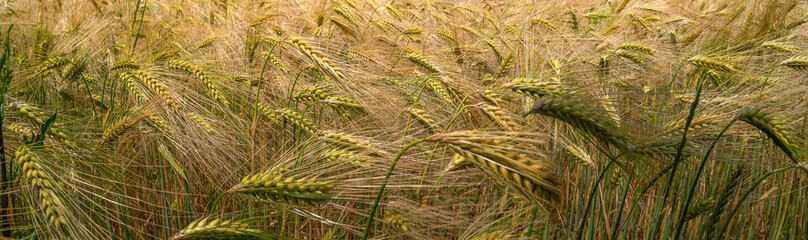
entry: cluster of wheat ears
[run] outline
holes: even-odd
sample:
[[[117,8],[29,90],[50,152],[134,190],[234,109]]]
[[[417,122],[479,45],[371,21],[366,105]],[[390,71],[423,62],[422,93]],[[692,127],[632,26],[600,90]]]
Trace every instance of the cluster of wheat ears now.
[[[808,3],[797,0],[589,0],[572,1],[406,0],[228,0],[206,1],[168,0],[1,0],[0,5],[0,152],[0,237],[16,239],[743,239],[808,239],[808,140],[808,23]]]

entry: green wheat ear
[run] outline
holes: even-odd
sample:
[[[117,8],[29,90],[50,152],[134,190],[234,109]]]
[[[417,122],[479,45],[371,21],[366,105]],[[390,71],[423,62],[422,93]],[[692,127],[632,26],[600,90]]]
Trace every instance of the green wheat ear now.
[[[627,140],[627,136],[617,126],[612,119],[602,114],[603,110],[595,108],[589,103],[567,96],[546,95],[537,101],[526,115],[538,113],[558,119],[581,131],[591,135],[604,143],[612,145],[625,152],[629,151]]]
[[[747,107],[739,112],[737,116],[739,120],[746,122],[765,133],[772,141],[778,147],[791,159],[796,163],[804,161],[802,151],[795,145],[802,141],[796,135],[790,126],[780,119],[758,108],[752,107]]]
[[[65,207],[60,197],[56,195],[56,191],[59,186],[42,164],[42,159],[29,148],[25,145],[21,145],[14,154],[15,158],[22,171],[23,175],[39,193],[40,199],[40,206],[45,213],[49,222],[58,228],[66,224],[65,211]]]

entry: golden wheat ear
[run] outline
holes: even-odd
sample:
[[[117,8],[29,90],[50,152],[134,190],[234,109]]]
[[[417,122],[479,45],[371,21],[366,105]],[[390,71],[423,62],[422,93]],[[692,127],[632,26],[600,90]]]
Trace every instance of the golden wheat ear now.
[[[516,189],[527,198],[552,205],[557,204],[560,200],[561,191],[559,182],[555,176],[553,164],[542,159],[529,156],[526,150],[515,143],[524,141],[538,143],[536,141],[520,138],[518,132],[492,133],[477,131],[461,131],[449,133],[437,134],[427,138],[428,140],[447,144],[457,153],[496,178],[503,180]]]
[[[216,218],[204,217],[192,222],[182,230],[173,236],[170,240],[178,240],[185,239],[189,240],[194,239],[276,239],[277,236],[270,235],[260,230],[252,228],[245,221],[231,220],[227,220],[220,218]]]
[[[785,60],[780,64],[796,70],[808,71],[808,57],[804,56],[796,56]]]
[[[229,190],[229,192],[245,194],[259,200],[270,201],[280,201],[298,204],[301,202],[310,203],[317,201],[326,200],[330,198],[328,191],[334,187],[334,183],[319,181],[314,178],[297,178],[290,176],[288,177],[284,176],[285,169],[275,169],[266,171],[246,177],[240,183]]]

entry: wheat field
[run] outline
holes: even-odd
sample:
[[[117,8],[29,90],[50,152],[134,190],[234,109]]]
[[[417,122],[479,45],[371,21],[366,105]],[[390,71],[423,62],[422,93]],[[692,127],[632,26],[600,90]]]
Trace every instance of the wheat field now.
[[[808,239],[808,140],[808,13],[808,2],[796,0],[585,0],[563,1],[416,0],[228,0],[206,1],[164,0],[0,0],[0,151],[0,239],[682,239]]]

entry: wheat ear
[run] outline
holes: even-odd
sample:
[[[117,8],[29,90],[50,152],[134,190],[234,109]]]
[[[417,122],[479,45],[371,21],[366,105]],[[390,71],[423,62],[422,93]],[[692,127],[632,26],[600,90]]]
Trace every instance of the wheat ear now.
[[[785,122],[758,108],[752,107],[747,107],[739,112],[737,116],[739,120],[746,122],[750,124],[765,133],[768,137],[772,139],[772,142],[782,150],[790,159],[796,163],[803,161],[801,151],[795,146],[799,141],[790,127]]]
[[[334,187],[334,183],[319,181],[314,178],[306,178],[284,177],[285,169],[271,169],[260,173],[245,177],[240,183],[228,191],[231,192],[240,193],[265,201],[282,201],[295,204],[302,202],[312,203],[313,201],[317,201],[329,199],[331,195],[327,192]]]
[[[211,239],[269,239],[271,238],[260,230],[251,228],[249,226],[246,222],[220,219],[213,219],[209,217],[205,217],[192,222],[182,230],[171,238],[171,240]]]
[[[28,146],[21,145],[14,154],[15,157],[24,174],[25,178],[29,180],[31,185],[39,191],[40,199],[40,203],[43,211],[45,212],[49,222],[58,228],[66,224],[65,213],[65,208],[60,197],[55,194],[57,184],[43,166],[42,161]]]
[[[433,135],[426,140],[435,141],[447,144],[464,157],[470,160],[476,165],[486,170],[494,176],[503,180],[516,187],[525,196],[545,203],[554,204],[560,200],[560,185],[553,172],[553,165],[548,162],[528,157],[527,155],[520,153],[519,147],[510,143],[512,137],[506,136],[501,136],[475,131],[465,131]]]
[[[613,120],[605,115],[600,113],[602,110],[593,107],[589,104],[574,98],[562,96],[548,95],[538,100],[527,114],[531,114],[538,113],[559,119],[582,131],[588,133],[603,142],[614,146],[624,151],[628,151],[626,139],[628,138],[622,133]]]
[[[808,57],[802,56],[795,56],[783,61],[781,65],[794,69],[799,70],[808,71]]]
[[[177,69],[196,76],[203,82],[203,84],[213,98],[220,103],[226,106],[230,103],[216,84],[212,79],[207,71],[198,66],[185,61],[179,60],[171,60],[167,62],[168,66],[174,69]]]

